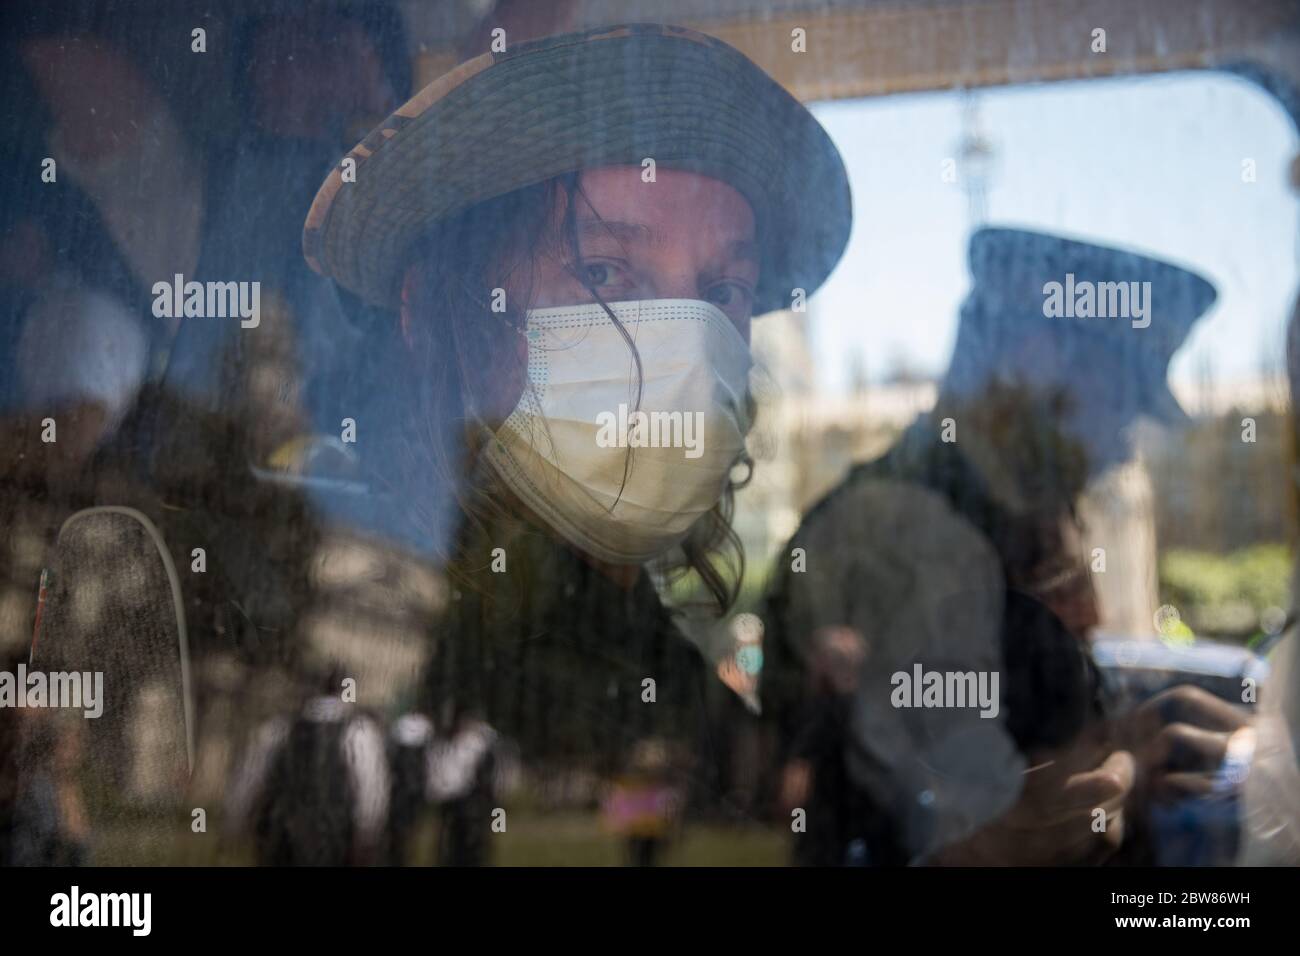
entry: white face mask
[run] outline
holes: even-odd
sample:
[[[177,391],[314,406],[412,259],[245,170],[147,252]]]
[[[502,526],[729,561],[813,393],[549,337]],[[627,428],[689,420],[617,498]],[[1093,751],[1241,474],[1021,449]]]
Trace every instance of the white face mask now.
[[[665,553],[685,537],[694,523],[717,503],[742,452],[751,422],[747,411],[748,373],[753,363],[748,345],[725,314],[710,303],[682,298],[609,303],[641,357],[641,392],[638,406],[636,363],[628,343],[599,304],[531,310],[527,313],[528,382],[516,408],[487,444],[483,456],[503,482],[532,511],[571,544],[594,557],[614,563],[642,563]]]

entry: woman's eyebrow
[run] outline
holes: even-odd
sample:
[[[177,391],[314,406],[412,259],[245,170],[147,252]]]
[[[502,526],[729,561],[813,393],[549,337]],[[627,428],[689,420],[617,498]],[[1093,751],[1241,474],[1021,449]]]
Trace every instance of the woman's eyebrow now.
[[[632,243],[661,244],[663,240],[659,233],[645,224],[613,220],[585,219],[578,221],[577,226],[580,239],[613,238],[621,242]],[[761,260],[756,241],[749,239],[738,239],[728,243],[726,247],[726,257],[733,261],[744,261],[759,264]]]
[[[735,267],[752,267],[756,274],[762,266],[757,244],[752,240],[742,239],[729,242],[725,245],[717,258],[711,258],[707,272],[715,276],[728,275]]]
[[[658,235],[649,227],[643,224],[612,220],[596,219],[578,220],[577,227],[580,239],[613,238],[622,242],[632,242],[653,243]]]

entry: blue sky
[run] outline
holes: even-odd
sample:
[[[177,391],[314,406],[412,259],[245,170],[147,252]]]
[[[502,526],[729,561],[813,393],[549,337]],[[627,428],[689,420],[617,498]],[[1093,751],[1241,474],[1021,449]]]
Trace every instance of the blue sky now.
[[[1205,362],[1220,381],[1254,377],[1266,350],[1280,362],[1285,324],[1298,285],[1297,198],[1287,184],[1288,166],[1297,149],[1297,135],[1282,109],[1254,84],[1226,73],[1195,72],[1131,79],[1062,83],[978,92],[979,126],[996,151],[987,192],[987,223],[1024,226],[1137,249],[1194,268],[1215,283],[1220,296],[1171,365],[1171,377],[1191,380]],[[844,156],[854,195],[854,229],[847,252],[825,287],[810,301],[818,381],[826,391],[841,391],[847,382],[848,356],[858,351],[871,378],[880,378],[898,359],[929,373],[941,372],[950,354],[958,307],[968,286],[964,246],[972,228],[959,165],[957,184],[943,182],[940,171],[942,159],[957,156],[963,128],[963,96],[943,93],[817,104],[813,108]],[[1246,157],[1256,160],[1256,182],[1242,183],[1242,162]]]

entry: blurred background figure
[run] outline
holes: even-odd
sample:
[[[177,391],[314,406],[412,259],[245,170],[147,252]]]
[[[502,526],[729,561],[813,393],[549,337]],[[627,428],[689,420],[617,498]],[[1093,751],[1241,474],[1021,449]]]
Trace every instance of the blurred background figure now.
[[[391,788],[390,772],[382,727],[374,716],[342,698],[343,674],[336,669],[321,683],[321,692],[307,700],[296,714],[270,719],[256,730],[237,768],[225,808],[229,828],[251,835],[259,864],[278,866],[300,865],[323,866],[364,865],[382,862]]]
[[[53,758],[41,766],[38,772],[23,782],[18,793],[11,857],[0,861],[4,865],[31,866],[82,866],[90,862],[90,823],[82,791],[81,777],[84,741],[84,731],[80,715],[67,716],[41,711],[30,711],[22,717],[26,722],[47,724],[28,737],[47,735],[53,742]]]
[[[864,636],[848,627],[827,627],[814,631],[801,711],[780,772],[777,807],[784,818],[801,809],[806,813],[806,828],[794,844],[793,861],[798,865],[870,863],[868,846],[850,822],[869,820],[870,809],[846,774],[847,720],[867,652]]]
[[[1198,274],[1128,251],[1022,230],[984,228],[971,235],[969,254],[973,288],[962,308],[955,345],[934,412],[913,427],[887,459],[899,463],[940,439],[935,424],[951,415],[959,429],[949,457],[963,464],[921,480],[953,497],[999,548],[1013,584],[1042,597],[1081,635],[1104,620],[1107,605],[1097,592],[1128,580],[1151,581],[1140,610],[1146,620],[1154,611],[1154,530],[1151,512],[1128,506],[1122,524],[1090,528],[1077,507],[1085,491],[1134,459],[1134,427],[1144,420],[1175,429],[1189,421],[1166,383],[1168,366],[1196,323],[1215,302],[1215,289]],[[1049,318],[1048,283],[1095,296],[1096,303],[1085,316],[1070,303],[1067,314]],[[1090,578],[1080,574],[1084,546],[1100,534],[1106,545],[1108,565],[1124,573]],[[1025,421],[1035,443],[1020,445],[1013,430]],[[1134,501],[1113,489],[1101,499]],[[1005,407],[1023,395],[1027,408]]]
[[[628,865],[642,867],[657,866],[662,860],[663,853],[678,830],[685,795],[674,784],[669,772],[671,761],[668,742],[650,737],[636,743],[625,772],[611,783],[602,807],[602,818],[605,827],[625,840]]]
[[[496,730],[481,720],[463,714],[449,719],[449,730],[434,739],[427,751],[426,794],[440,810],[436,864],[446,866],[482,866],[492,861],[488,837],[492,830],[497,802],[507,790],[515,761],[510,755],[510,747]]]
[[[806,693],[799,671],[812,668],[819,628],[851,627],[865,638],[867,667],[852,707],[839,717],[845,748],[832,739],[829,775],[848,762],[844,793],[864,784],[875,809],[895,823],[865,839],[872,860],[1028,861],[1037,846],[1049,855],[1038,862],[1064,862],[1071,851],[1089,860],[1119,844],[1113,831],[1092,846],[1053,839],[988,838],[1003,813],[1027,820],[1051,818],[1080,780],[1043,788],[1040,781],[1068,767],[1082,779],[1129,781],[1105,799],[1122,802],[1133,782],[1132,757],[1117,744],[1106,746],[1102,680],[1085,644],[1100,620],[1077,502],[1090,482],[1132,457],[1129,429],[1141,416],[1176,424],[1184,418],[1166,383],[1167,363],[1214,298],[1213,287],[1191,272],[1133,253],[1021,230],[981,229],[969,242],[973,287],[963,307],[953,355],[933,411],[921,416],[882,458],[853,468],[844,482],[807,515],[790,546],[805,548],[818,573],[780,573],[768,603],[772,646],[762,696],[778,724],[790,718],[790,701]],[[898,712],[887,706],[890,674],[914,665],[1003,674],[1003,716],[952,726],[950,714],[921,713],[928,730],[916,743],[919,763],[897,735]],[[1122,314],[1049,315],[1046,296],[1051,282],[1077,286],[1122,283],[1128,305]],[[1139,288],[1148,290],[1145,320],[1136,297]],[[862,812],[848,805],[836,811],[841,820]],[[1052,766],[1026,786],[1025,772]],[[822,860],[841,863],[842,847]],[[794,740],[798,719],[781,734]]]
[[[749,710],[756,712],[760,709],[757,694],[758,676],[762,667],[762,653],[763,625],[761,619],[754,615],[745,613],[737,615],[730,620],[729,627],[733,640],[733,646],[730,653],[723,656],[716,668],[719,679],[741,699]]]
[[[391,774],[391,788],[387,826],[387,861],[389,865],[409,865],[417,826],[425,809],[430,805],[428,794],[428,755],[434,733],[433,721],[423,713],[407,712],[398,717],[389,728],[389,762]]]

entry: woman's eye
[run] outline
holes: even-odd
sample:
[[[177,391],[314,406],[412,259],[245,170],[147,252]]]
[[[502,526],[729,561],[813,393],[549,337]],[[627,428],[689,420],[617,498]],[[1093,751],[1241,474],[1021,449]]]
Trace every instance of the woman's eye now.
[[[585,262],[580,268],[580,273],[586,285],[596,288],[602,288],[618,281],[620,274],[618,268],[614,264],[601,262]]]
[[[731,282],[717,283],[708,289],[706,295],[706,300],[722,308],[744,305],[751,294],[748,289],[737,283]]]

